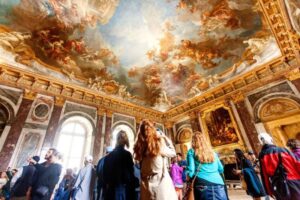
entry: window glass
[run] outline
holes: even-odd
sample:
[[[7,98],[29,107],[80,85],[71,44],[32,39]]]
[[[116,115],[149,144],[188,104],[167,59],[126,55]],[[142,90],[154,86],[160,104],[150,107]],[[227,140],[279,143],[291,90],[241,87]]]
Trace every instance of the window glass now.
[[[63,154],[63,164],[65,168],[74,168],[79,169],[83,162],[83,158],[85,153],[88,134],[89,126],[91,127],[90,122],[89,122],[85,119],[77,117],[73,118],[77,120],[71,120],[67,121],[63,124],[60,132],[58,141],[57,145],[57,149]]]

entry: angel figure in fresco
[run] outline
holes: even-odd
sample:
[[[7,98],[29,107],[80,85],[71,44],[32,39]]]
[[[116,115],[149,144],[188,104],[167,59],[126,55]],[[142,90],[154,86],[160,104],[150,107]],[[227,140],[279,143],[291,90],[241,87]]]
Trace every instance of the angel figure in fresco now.
[[[248,44],[248,48],[247,46],[246,50],[249,50],[252,54],[257,55],[261,54],[263,51],[268,42],[269,38],[251,38],[247,40],[242,43]]]
[[[123,85],[120,85],[119,88],[118,92],[118,96],[124,99],[124,98],[129,97],[130,97],[130,93],[128,92],[127,91],[127,86]]]
[[[35,54],[31,47],[25,43],[27,39],[28,41],[33,36],[29,33],[17,32],[1,32],[0,35],[0,46],[4,49],[8,51],[16,54],[15,61],[29,66],[31,65],[34,58],[35,58]]]
[[[67,49],[66,50],[73,52],[75,52],[79,54],[87,53],[87,51],[85,43],[82,37],[76,40],[69,40],[67,41],[65,46],[63,46]]]
[[[172,106],[172,104],[170,100],[169,100],[165,91],[164,90],[160,92],[159,96],[156,101],[156,104],[161,105],[165,105]]]
[[[31,35],[30,33],[16,32],[3,32],[1,33],[0,34],[0,46],[5,49],[9,51],[13,52],[16,47],[23,44],[26,40],[31,39]]]
[[[189,89],[188,96],[193,97],[200,94],[201,92],[197,86],[198,85],[194,85],[190,90]]]

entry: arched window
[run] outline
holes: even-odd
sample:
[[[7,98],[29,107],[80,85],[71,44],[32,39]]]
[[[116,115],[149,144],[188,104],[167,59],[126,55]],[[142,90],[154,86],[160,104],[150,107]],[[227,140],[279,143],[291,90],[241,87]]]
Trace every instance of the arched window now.
[[[9,119],[9,112],[6,107],[2,104],[0,102],[0,138],[1,136],[1,135]]]
[[[83,160],[84,155],[89,154],[91,150],[92,134],[93,128],[91,124],[87,119],[83,117],[76,116],[68,118],[63,124],[60,131],[57,145],[57,149],[63,154],[63,163],[64,167],[69,168],[79,168],[82,166]]]
[[[135,138],[134,137],[134,133],[131,127],[125,124],[121,124],[114,127],[116,128],[113,129],[112,136],[112,143],[111,141],[112,147],[115,147],[116,143],[116,138],[118,133],[122,130],[126,132],[129,140],[129,147],[130,148],[126,149],[132,153],[133,153],[133,147]]]

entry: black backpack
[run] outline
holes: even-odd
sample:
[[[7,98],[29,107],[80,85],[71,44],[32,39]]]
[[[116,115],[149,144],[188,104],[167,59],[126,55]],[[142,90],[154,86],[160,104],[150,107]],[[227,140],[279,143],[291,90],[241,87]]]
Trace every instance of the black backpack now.
[[[271,183],[274,196],[275,194],[276,199],[290,199],[291,195],[291,194],[287,180],[287,173],[282,163],[282,160],[281,153],[279,153],[279,159],[278,164],[273,176],[271,178]]]

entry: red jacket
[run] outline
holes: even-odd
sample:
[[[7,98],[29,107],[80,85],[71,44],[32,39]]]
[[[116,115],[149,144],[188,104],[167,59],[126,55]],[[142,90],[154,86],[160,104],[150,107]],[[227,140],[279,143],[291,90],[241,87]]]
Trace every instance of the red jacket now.
[[[292,181],[294,185],[295,184],[299,185],[299,189],[300,191],[300,160],[297,160],[291,152],[284,148],[280,148],[275,146],[276,145],[264,145],[259,155],[259,160],[261,168],[261,175],[264,186],[266,191],[268,195],[273,195],[270,179],[273,176],[278,165],[279,157],[279,152],[281,155],[282,159],[282,163],[287,173],[287,180]],[[299,191],[294,191],[298,193]]]

